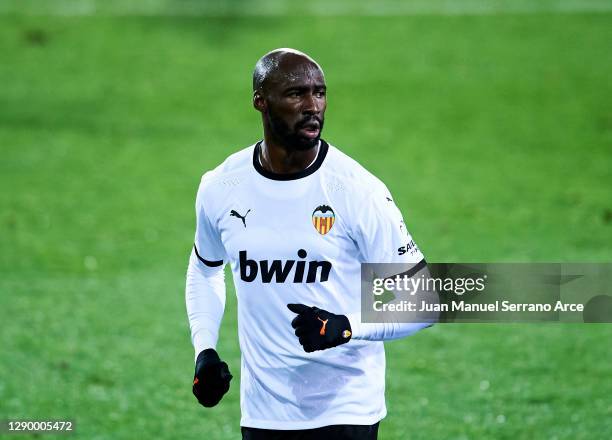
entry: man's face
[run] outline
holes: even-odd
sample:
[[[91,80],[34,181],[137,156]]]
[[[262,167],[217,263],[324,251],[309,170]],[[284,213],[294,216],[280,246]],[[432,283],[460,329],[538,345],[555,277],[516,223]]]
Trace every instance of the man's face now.
[[[276,74],[269,81],[265,88],[264,96],[267,106],[264,116],[267,120],[273,135],[286,147],[301,150],[307,150],[316,146],[320,138],[324,122],[324,115],[326,108],[326,87],[323,73],[316,65],[302,58],[298,58],[293,62],[283,63]]]

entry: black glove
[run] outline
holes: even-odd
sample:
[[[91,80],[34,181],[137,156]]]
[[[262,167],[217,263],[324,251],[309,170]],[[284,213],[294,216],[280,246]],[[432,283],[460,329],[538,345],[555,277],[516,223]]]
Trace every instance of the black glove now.
[[[290,322],[300,343],[306,352],[311,352],[334,347],[345,343],[349,341],[352,335],[351,328],[348,318],[343,315],[338,315],[313,307],[309,307],[303,304],[288,304],[287,307],[293,312],[299,315]]]
[[[193,393],[198,400],[200,404],[206,407],[213,407],[220,401],[224,394],[228,392],[232,376],[229,371],[227,364],[220,359],[216,351],[212,348],[201,351],[197,357],[193,385]]]

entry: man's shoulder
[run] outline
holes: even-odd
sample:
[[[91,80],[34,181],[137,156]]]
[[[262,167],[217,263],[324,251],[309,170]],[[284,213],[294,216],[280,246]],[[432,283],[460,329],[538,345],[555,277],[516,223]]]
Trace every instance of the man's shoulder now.
[[[211,186],[225,181],[230,182],[239,180],[242,176],[250,171],[252,164],[253,151],[256,144],[252,144],[228,156],[224,161],[214,168],[205,172],[202,177],[202,183]]]
[[[330,166],[326,168],[330,174],[335,180],[364,194],[370,193],[375,190],[386,191],[386,187],[381,180],[356,160],[333,145],[329,144],[329,152]]]

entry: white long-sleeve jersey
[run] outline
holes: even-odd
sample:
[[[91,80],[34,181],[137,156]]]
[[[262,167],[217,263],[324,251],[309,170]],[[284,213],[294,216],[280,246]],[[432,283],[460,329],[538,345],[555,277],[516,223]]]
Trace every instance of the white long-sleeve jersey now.
[[[305,171],[288,175],[273,174],[262,168],[258,160],[259,143],[234,154],[218,167],[203,176],[196,199],[197,228],[187,273],[186,303],[195,355],[207,348],[216,348],[225,302],[224,264],[230,263],[238,302],[239,341],[241,350],[241,426],[269,429],[307,429],[336,424],[374,424],[386,415],[384,394],[385,360],[383,341],[410,335],[429,324],[391,323],[360,323],[361,263],[418,263],[424,259],[407,230],[401,214],[384,184],[356,162],[322,140],[317,158]],[[353,336],[347,344],[314,353],[304,352],[290,324],[295,315],[286,308],[287,303],[301,303],[350,317]]]

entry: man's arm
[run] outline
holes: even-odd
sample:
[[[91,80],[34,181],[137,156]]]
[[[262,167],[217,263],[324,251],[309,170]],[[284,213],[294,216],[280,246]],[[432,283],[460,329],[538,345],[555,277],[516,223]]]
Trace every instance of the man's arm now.
[[[185,298],[192,339],[196,357],[192,392],[204,407],[215,406],[229,389],[229,385],[232,378],[226,363],[219,358],[216,349],[220,326],[224,311],[226,294],[224,276],[225,250],[218,230],[207,214],[214,211],[206,194],[205,188],[206,174],[202,179],[196,199],[196,229],[194,246],[190,256],[186,282]]]
[[[408,317],[402,312],[388,312],[384,317],[386,321],[377,323],[361,323],[361,313],[345,315],[338,315],[325,310],[300,304],[288,304],[288,308],[297,315],[291,324],[300,343],[306,352],[310,352],[334,347],[346,343],[351,339],[374,341],[383,341],[397,339],[409,336],[423,329],[430,327],[438,318],[438,312],[415,313]],[[424,301],[431,305],[440,301],[436,292],[417,290],[409,301]],[[421,264],[412,265],[412,269],[400,275],[409,277],[418,276],[427,279],[430,275],[423,259]],[[390,303],[398,303],[404,299],[403,295],[396,295]]]
[[[366,323],[361,323],[361,313],[354,313],[347,316],[352,328],[352,338],[358,340],[381,341],[391,340],[406,337],[431,326],[439,319],[439,312],[394,312],[388,311],[383,313],[384,322]],[[414,304],[428,303],[428,310],[432,310],[434,305],[439,303],[439,297],[437,292],[418,289],[411,293],[394,291],[394,298],[385,304],[400,304],[404,300]],[[417,277],[423,280],[421,286],[425,286],[427,279],[431,276],[424,259],[399,276],[408,278]],[[396,275],[386,277],[394,280]]]
[[[192,341],[196,357],[205,349],[215,349],[217,343],[220,323],[224,312],[225,300],[224,264],[227,260],[224,247],[214,221],[210,219],[209,213],[216,212],[211,204],[214,195],[207,188],[207,173],[203,177],[197,192],[195,207],[196,221],[196,228],[193,248],[191,252],[187,273],[185,297]]]
[[[195,357],[205,349],[216,349],[220,325],[223,316],[226,298],[225,278],[223,266],[213,267],[208,267],[198,260],[194,250],[192,250],[187,271],[185,295],[186,307],[190,326],[191,338],[195,351]]]
[[[363,261],[369,263],[384,263],[382,270],[386,272],[376,275],[382,278],[394,278],[398,273],[409,278],[429,278],[430,274],[426,264],[425,258],[412,238],[401,213],[386,186],[382,185],[371,192],[360,209],[368,214],[358,218],[354,232],[355,240],[363,257]],[[352,313],[348,316],[352,329],[352,338],[364,340],[379,341],[396,339],[408,336],[432,325],[435,320],[430,314],[422,323],[416,319],[391,312],[385,315],[385,322],[373,323],[361,323],[361,313]],[[438,294],[419,291],[414,293],[409,300],[413,301],[417,298],[430,302],[438,302]],[[404,298],[402,292],[394,291],[395,298],[390,302],[399,302]]]
[[[200,404],[206,407],[211,407],[217,404],[228,390],[232,376],[226,363],[221,360],[216,351],[219,330],[224,311],[226,294],[223,265],[215,267],[207,267],[197,258],[195,247],[191,254],[187,274],[185,295],[187,312],[191,331],[191,336],[196,356],[196,361],[192,390]]]

